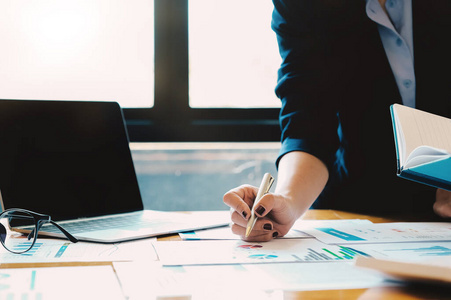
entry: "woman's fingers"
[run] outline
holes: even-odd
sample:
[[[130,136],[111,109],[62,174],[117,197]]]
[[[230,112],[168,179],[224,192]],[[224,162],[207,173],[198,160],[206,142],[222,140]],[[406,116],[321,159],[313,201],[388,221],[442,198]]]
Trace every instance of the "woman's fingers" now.
[[[248,219],[250,215],[250,209],[252,206],[255,196],[257,188],[248,185],[244,185],[237,188],[233,189],[226,193],[223,197],[223,201],[226,205],[230,207],[243,217],[244,219]]]

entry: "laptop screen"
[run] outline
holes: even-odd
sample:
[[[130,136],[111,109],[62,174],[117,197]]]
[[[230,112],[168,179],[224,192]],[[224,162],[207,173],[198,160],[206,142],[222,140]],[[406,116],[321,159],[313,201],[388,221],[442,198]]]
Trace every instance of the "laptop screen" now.
[[[129,147],[128,138],[120,106],[115,102],[54,101],[22,100],[0,100],[0,188],[4,209],[13,208],[22,208],[50,215],[55,220],[79,218],[135,211],[144,209]]]

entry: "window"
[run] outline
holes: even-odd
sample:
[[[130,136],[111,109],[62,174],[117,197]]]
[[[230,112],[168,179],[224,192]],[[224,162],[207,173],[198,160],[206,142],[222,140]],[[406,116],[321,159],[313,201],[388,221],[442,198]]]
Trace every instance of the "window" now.
[[[0,37],[3,45],[0,49],[0,98],[8,99],[106,100],[119,102],[123,108],[131,141],[275,141],[280,138],[277,120],[279,103],[274,94],[276,70],[280,64],[275,37],[270,28],[272,6],[270,2],[255,0],[230,1],[208,0],[89,0],[71,1],[47,0],[37,1],[15,0],[0,0]]]
[[[132,5],[124,0],[63,1],[57,0],[34,1],[18,0],[0,0],[0,39],[2,43],[0,50],[0,98],[7,99],[83,100],[118,101],[123,107],[152,107],[154,102],[154,22],[154,1],[144,0],[134,0]]]
[[[195,0],[189,2],[189,101],[190,107],[200,108],[217,107],[215,108],[228,107],[244,108],[279,107],[279,102],[274,92],[278,67],[281,61],[278,51],[275,35],[270,27],[270,22],[273,5],[271,1],[251,0],[231,0],[225,1]]]

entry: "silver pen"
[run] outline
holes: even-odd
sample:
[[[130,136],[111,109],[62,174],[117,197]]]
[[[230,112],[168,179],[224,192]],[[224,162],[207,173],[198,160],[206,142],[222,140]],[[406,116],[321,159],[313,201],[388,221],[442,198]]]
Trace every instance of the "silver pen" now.
[[[251,215],[248,221],[246,232],[245,236],[248,237],[252,230],[254,226],[257,219],[257,217],[254,212],[255,206],[256,208],[261,198],[267,193],[268,193],[274,181],[274,179],[271,174],[267,173],[265,173],[256,197],[251,210]]]

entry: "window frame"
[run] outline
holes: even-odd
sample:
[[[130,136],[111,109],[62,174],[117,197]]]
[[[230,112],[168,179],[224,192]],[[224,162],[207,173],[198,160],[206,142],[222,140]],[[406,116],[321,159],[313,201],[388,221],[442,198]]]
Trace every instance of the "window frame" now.
[[[154,106],[150,108],[123,108],[130,141],[135,142],[237,142],[280,141],[280,131],[278,123],[279,108],[193,108],[189,107],[188,48],[188,0],[154,0],[155,30],[155,83]]]

